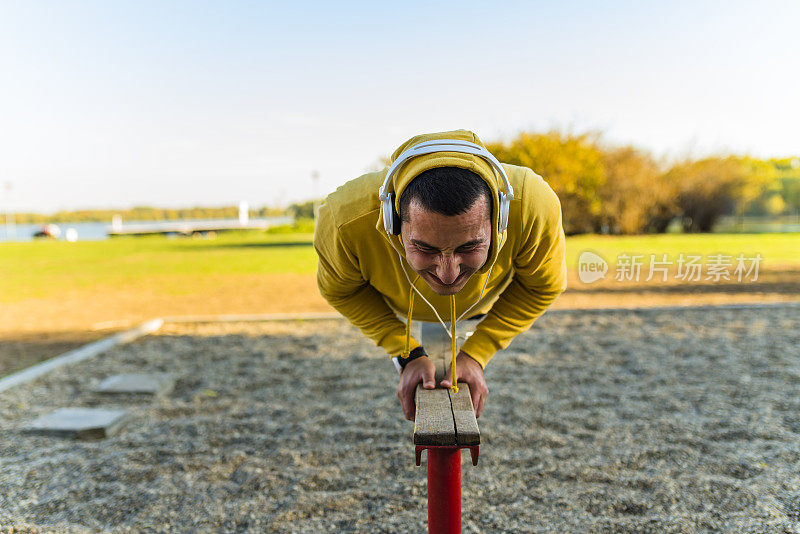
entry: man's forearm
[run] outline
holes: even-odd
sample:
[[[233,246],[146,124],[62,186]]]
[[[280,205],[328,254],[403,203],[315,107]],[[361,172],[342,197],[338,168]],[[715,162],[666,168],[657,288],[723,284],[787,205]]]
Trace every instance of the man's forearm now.
[[[541,316],[560,294],[560,290],[541,292],[527,288],[517,280],[513,280],[500,296],[486,316],[477,326],[475,332],[462,344],[462,350],[485,367],[488,362],[496,352],[507,347],[514,337],[530,328],[537,318]]]

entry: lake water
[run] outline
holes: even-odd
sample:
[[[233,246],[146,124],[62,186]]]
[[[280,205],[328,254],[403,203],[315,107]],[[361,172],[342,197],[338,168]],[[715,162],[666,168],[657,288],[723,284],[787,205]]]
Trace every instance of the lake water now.
[[[64,240],[67,228],[74,228],[77,232],[80,241],[92,240],[104,240],[108,238],[111,227],[110,223],[85,222],[73,223],[57,223],[61,230],[60,240]],[[0,242],[15,241],[20,242],[33,240],[33,235],[42,229],[43,224],[18,224],[14,226],[14,230],[9,240],[8,228],[0,218]],[[290,217],[273,217],[269,218],[256,218],[250,219],[251,224],[263,222],[273,225],[291,224],[294,219]],[[123,226],[130,224],[140,226],[157,226],[167,221],[126,221]],[[170,222],[189,222],[213,224],[218,223],[230,222],[232,220],[212,219],[196,221],[169,221]]]

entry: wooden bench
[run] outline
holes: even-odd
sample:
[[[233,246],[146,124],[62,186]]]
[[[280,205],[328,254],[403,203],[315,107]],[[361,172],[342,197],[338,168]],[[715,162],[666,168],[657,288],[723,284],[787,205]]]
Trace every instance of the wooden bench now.
[[[448,388],[424,389],[420,383],[415,394],[416,412],[414,430],[414,444],[418,446],[441,446],[464,447],[476,446],[480,444],[480,434],[471,399],[469,387],[466,383],[458,383],[459,389],[458,393],[454,393]]]
[[[473,466],[477,464],[480,435],[471,399],[469,387],[466,383],[460,383],[458,393],[453,393],[449,388],[425,389],[419,384],[415,393],[416,411],[414,428],[415,462],[417,466],[421,465],[421,453],[427,449],[428,507],[428,531],[432,534],[461,532],[461,448],[469,448]]]

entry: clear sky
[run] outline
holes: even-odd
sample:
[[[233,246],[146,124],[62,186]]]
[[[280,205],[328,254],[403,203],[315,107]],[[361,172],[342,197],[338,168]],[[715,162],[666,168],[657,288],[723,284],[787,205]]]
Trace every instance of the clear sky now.
[[[0,209],[41,212],[96,207],[221,205],[246,200],[253,206],[280,205],[325,194],[342,183],[378,166],[378,161],[414,134],[460,128],[472,129],[484,140],[507,139],[522,130],[603,130],[609,142],[630,143],[666,158],[724,152],[783,157],[800,154],[800,2],[689,1],[437,2],[74,1],[0,0]],[[311,175],[320,173],[316,189]]]

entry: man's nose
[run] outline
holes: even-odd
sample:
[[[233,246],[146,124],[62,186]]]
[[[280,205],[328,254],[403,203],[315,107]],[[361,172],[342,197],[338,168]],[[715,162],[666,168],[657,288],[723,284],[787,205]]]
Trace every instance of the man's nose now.
[[[436,271],[436,275],[443,283],[448,284],[453,283],[460,273],[460,262],[456,256],[446,255],[440,255]]]

